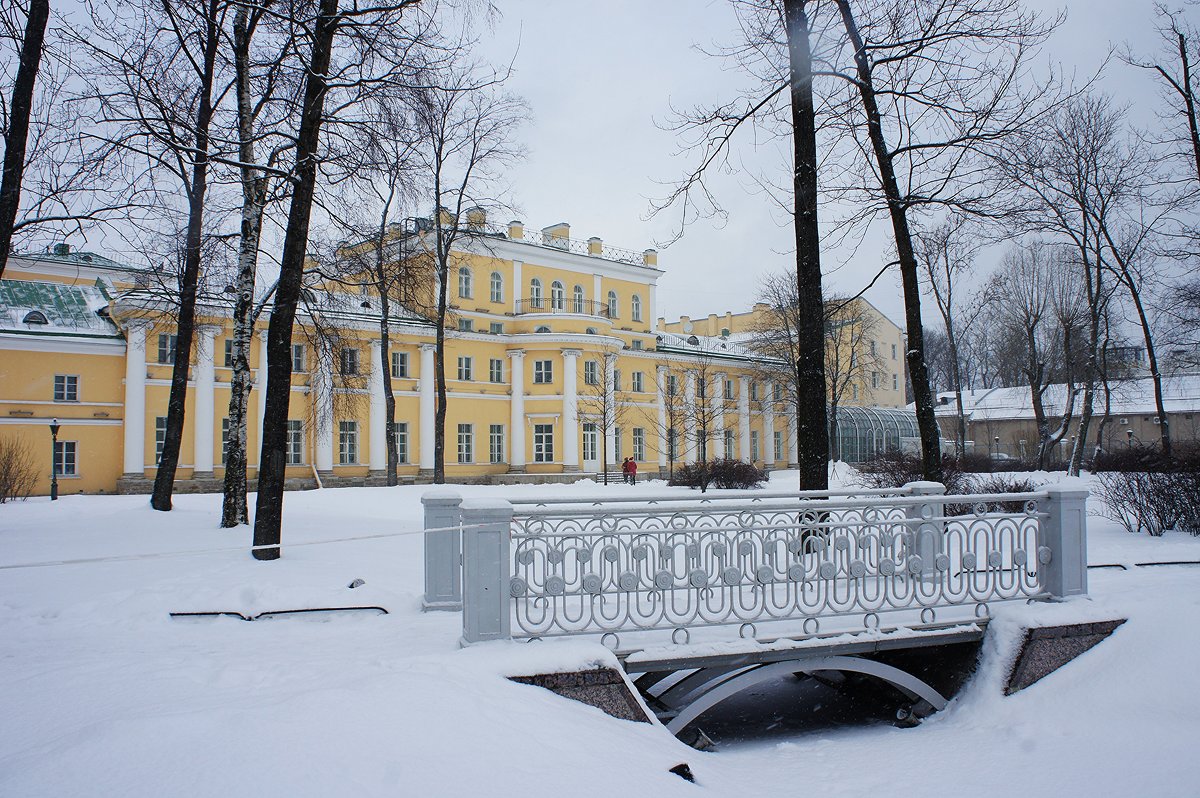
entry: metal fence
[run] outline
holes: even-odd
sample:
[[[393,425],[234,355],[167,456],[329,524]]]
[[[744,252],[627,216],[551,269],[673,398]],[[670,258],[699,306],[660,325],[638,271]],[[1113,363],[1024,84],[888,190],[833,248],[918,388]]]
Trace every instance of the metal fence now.
[[[1036,493],[944,497],[940,484],[916,483],[889,495],[833,495],[747,500],[592,506],[587,501],[539,506],[467,499],[454,506],[462,531],[462,605],[465,643],[504,638],[528,639],[593,634],[615,650],[628,649],[628,642],[692,642],[692,632],[715,630],[733,638],[807,637],[829,631],[833,618],[861,629],[887,626],[918,629],[946,623],[946,607],[984,618],[993,603],[1086,593],[1086,491],[1054,488]],[[442,494],[427,502],[427,527],[455,516],[428,516],[439,500],[446,511],[454,497]],[[966,515],[947,515],[946,508],[966,506]]]

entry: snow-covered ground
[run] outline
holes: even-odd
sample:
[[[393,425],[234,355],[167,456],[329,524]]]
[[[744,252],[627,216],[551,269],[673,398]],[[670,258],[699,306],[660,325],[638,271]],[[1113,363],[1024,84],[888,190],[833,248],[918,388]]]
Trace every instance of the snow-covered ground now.
[[[1015,607],[993,624],[998,633],[979,673],[950,707],[914,729],[848,727],[704,754],[683,746],[660,727],[622,722],[538,688],[509,683],[503,675],[604,660],[607,652],[588,643],[489,645],[461,651],[458,615],[421,612],[421,487],[328,490],[286,495],[283,559],[265,564],[248,557],[249,530],[218,530],[219,496],[179,496],[170,515],[150,511],[145,497],[65,497],[54,504],[42,498],[0,508],[0,796],[451,796],[716,795],[875,794],[1073,796],[1200,796],[1200,668],[1200,566],[1092,570],[1090,599],[1055,607]],[[1000,687],[1007,648],[1023,616],[1128,616],[1113,638],[1021,694],[1003,698]],[[1200,560],[1200,540],[1173,534],[1159,540],[1129,535],[1100,517],[1091,518],[1089,546],[1092,563]],[[287,618],[250,624],[235,619],[172,621],[169,611],[229,610],[244,613],[330,605],[380,605],[391,614]],[[462,487],[467,495],[662,493],[663,484],[603,487],[584,482],[574,486]],[[685,760],[696,774],[698,787],[667,772]],[[303,543],[399,532],[410,534],[320,545]],[[794,484],[795,473],[775,473],[773,488]]]

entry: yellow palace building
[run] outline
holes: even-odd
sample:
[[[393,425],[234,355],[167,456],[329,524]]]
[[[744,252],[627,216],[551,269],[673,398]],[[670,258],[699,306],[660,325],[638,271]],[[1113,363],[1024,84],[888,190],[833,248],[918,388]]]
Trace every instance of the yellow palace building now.
[[[465,237],[450,274],[445,366],[447,383],[446,476],[450,482],[571,481],[634,457],[641,476],[657,476],[699,457],[738,457],[771,469],[796,461],[796,433],[785,385],[770,382],[751,352],[728,335],[699,335],[654,328],[659,277],[656,251],[634,252],[607,247],[600,239],[574,240],[566,223],[528,232],[519,221],[493,229],[478,215],[472,219],[481,234]],[[23,440],[41,475],[34,493],[49,493],[52,452],[61,493],[149,492],[164,435],[175,331],[153,274],[59,244],[44,254],[12,255],[0,285],[0,438]],[[291,487],[382,483],[386,465],[386,429],[378,298],[369,288],[344,284],[325,288],[296,319],[287,459]],[[199,299],[177,491],[220,491],[232,361],[232,289],[208,284]],[[428,320],[391,302],[389,364],[401,481],[428,481],[434,468],[435,330]],[[258,319],[250,363],[256,379],[249,401],[248,457],[253,480],[264,401],[267,305]],[[397,241],[419,246],[432,224],[394,231]],[[52,447],[49,424],[60,424]]]

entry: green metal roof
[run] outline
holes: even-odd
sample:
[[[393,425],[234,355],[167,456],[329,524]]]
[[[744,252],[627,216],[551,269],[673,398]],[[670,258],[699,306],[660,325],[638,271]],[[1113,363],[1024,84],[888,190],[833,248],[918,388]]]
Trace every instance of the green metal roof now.
[[[13,280],[0,280],[0,331],[42,335],[69,335],[95,337],[120,337],[117,327],[109,319],[96,312],[108,306],[108,298],[102,289],[94,285],[71,285],[62,283]],[[43,315],[46,323],[25,320],[35,311]]]

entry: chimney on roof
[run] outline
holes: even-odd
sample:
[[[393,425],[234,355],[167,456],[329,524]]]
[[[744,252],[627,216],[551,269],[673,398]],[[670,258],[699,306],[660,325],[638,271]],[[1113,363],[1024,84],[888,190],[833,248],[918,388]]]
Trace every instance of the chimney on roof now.
[[[518,220],[508,222],[508,237],[512,240],[522,240],[524,236],[524,229],[523,222]]]
[[[561,248],[566,248],[570,237],[570,225],[566,222],[561,222],[541,229],[544,239],[544,243],[548,246],[553,246]]]
[[[66,256],[70,254],[71,250],[70,244],[66,243],[55,243],[51,249],[52,253],[57,256]]]
[[[646,249],[643,254],[643,261],[645,266],[653,267],[657,266],[657,253],[655,249]]]
[[[588,239],[588,254],[591,255],[598,256],[602,254],[603,246],[602,239],[598,237],[592,237]]]
[[[475,231],[481,229],[486,225],[487,219],[486,210],[481,207],[476,206],[468,209],[466,215],[467,226]]]

